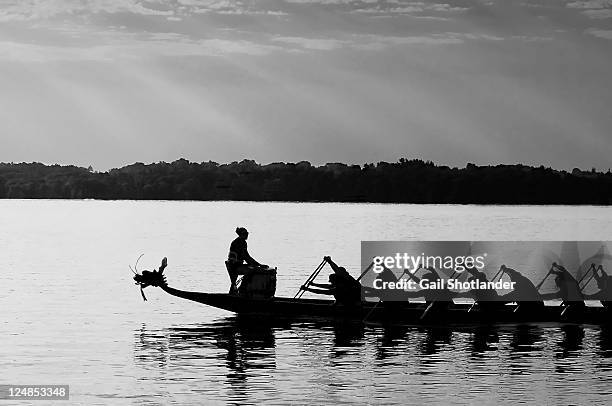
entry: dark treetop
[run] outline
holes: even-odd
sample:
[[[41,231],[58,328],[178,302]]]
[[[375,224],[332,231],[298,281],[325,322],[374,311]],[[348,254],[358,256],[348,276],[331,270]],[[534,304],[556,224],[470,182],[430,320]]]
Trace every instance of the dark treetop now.
[[[359,165],[332,163],[316,167],[307,162],[260,165],[250,159],[223,165],[213,162],[192,163],[184,159],[169,163],[162,162],[148,165],[138,163],[104,172],[72,166],[46,165],[38,163],[0,164],[0,198],[105,199],[227,200],[416,203],[538,204],[612,204],[612,174],[574,169],[571,173],[548,168],[517,165],[477,166],[469,163],[465,168],[452,168],[418,160],[401,159],[397,162]]]

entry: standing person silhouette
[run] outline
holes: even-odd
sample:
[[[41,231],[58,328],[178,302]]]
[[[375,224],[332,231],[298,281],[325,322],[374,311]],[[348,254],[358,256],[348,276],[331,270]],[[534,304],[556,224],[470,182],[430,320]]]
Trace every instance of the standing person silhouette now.
[[[247,247],[248,231],[243,227],[238,227],[235,231],[238,237],[232,241],[229,249],[228,260],[226,261],[226,265],[230,278],[231,285],[229,294],[237,294],[237,289],[236,282],[238,275],[246,275],[254,267],[259,267],[264,266],[249,255]]]

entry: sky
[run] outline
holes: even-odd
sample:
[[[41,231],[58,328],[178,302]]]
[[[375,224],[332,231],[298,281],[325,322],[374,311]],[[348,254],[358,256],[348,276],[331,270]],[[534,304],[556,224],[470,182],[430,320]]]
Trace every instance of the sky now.
[[[314,164],[330,162],[361,163],[418,158],[446,165],[520,163],[564,169],[612,168],[612,0],[454,0],[444,1],[364,0],[0,0],[0,162],[33,162],[72,164],[104,170],[137,162],[173,161],[182,157],[197,162],[213,160],[222,163],[252,158],[261,163],[308,160]]]

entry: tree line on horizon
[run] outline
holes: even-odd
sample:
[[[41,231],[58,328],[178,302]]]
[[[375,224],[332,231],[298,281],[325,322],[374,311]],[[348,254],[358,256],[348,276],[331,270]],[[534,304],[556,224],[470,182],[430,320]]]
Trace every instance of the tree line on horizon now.
[[[252,160],[221,164],[214,162],[193,163],[181,158],[171,163],[162,162],[149,164],[137,163],[104,172],[96,172],[90,168],[32,163],[0,163],[0,198],[140,200],[223,200],[256,201],[355,202],[394,203],[486,204],[587,204],[612,205],[612,172],[574,170],[570,172],[541,167],[513,165],[479,166],[470,163],[464,168],[452,168],[417,159],[402,159],[394,163],[380,162],[376,164],[352,165],[337,163],[314,166],[308,162],[259,164]]]

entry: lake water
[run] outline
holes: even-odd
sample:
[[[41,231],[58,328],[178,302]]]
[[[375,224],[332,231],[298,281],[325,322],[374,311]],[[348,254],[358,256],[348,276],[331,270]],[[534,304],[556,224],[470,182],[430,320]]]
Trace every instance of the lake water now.
[[[476,403],[599,404],[612,402],[612,330],[594,327],[541,325],[461,330],[413,328],[384,329],[379,327],[344,324],[285,323],[273,320],[252,321],[167,295],[157,288],[145,289],[149,301],[143,302],[128,267],[144,252],[138,270],[156,268],[163,256],[169,257],[166,273],[171,286],[188,290],[226,292],[229,282],[223,265],[236,225],[250,229],[249,248],[254,258],[279,268],[278,296],[290,296],[327,254],[355,274],[360,271],[360,240],[530,240],[612,240],[612,207],[545,207],[270,203],[0,200],[0,243],[3,265],[0,295],[0,342],[1,384],[70,384],[71,404],[148,404],[257,403],[282,404],[361,403],[416,404]]]

